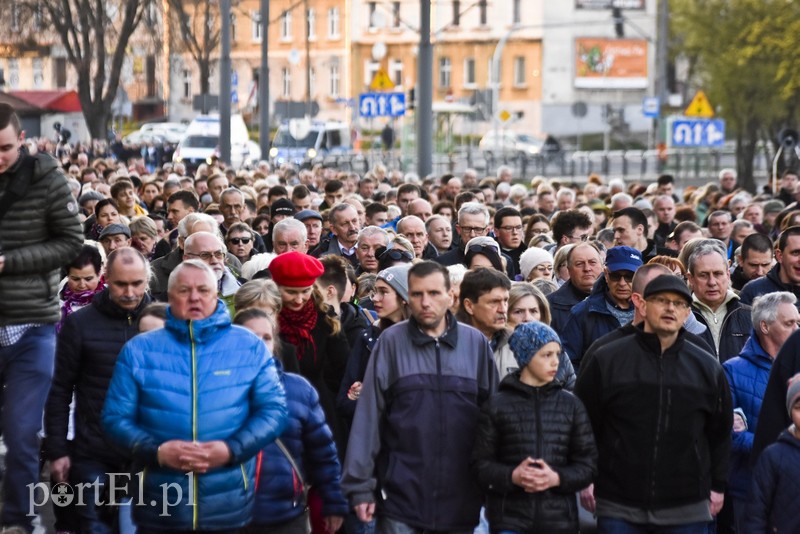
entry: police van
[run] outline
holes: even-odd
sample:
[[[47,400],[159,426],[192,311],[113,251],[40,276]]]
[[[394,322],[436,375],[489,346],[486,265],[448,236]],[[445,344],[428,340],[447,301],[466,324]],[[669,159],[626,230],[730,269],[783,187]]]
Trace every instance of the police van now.
[[[350,129],[346,123],[335,121],[310,121],[303,119],[297,119],[288,121],[280,125],[273,139],[269,155],[274,164],[279,165],[286,163],[302,166],[309,163],[318,158],[323,158],[328,155],[349,153],[352,149]]]

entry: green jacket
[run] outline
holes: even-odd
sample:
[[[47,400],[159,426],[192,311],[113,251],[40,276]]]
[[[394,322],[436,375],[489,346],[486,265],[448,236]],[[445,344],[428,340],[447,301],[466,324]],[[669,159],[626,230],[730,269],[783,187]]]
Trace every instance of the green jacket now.
[[[39,323],[56,323],[60,317],[59,302],[57,290],[61,268],[79,254],[83,241],[83,237],[78,217],[78,205],[56,160],[47,154],[28,155],[23,153],[16,164],[0,176],[0,205],[10,195],[11,204],[0,220],[0,245],[5,261],[0,277],[0,325]]]

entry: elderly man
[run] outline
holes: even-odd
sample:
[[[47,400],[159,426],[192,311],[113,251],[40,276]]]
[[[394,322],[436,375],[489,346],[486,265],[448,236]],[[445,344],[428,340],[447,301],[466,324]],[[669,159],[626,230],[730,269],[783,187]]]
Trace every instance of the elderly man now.
[[[408,204],[407,213],[417,217],[424,222],[426,222],[428,218],[432,216],[432,206],[426,199],[415,199]]]
[[[183,251],[183,260],[198,259],[210,266],[214,273],[217,280],[217,287],[218,297],[227,305],[232,316],[234,312],[233,298],[241,284],[231,270],[225,265],[226,253],[225,245],[215,233],[200,231],[191,234],[185,241]]]
[[[718,210],[710,214],[708,218],[708,228],[711,237],[722,242],[727,251],[727,258],[731,260],[736,246],[731,238],[733,227],[733,221],[731,213],[726,211]]]
[[[377,251],[382,248],[385,248],[389,242],[389,234],[383,229],[376,226],[368,226],[360,230],[357,241],[356,254],[359,266],[357,270],[357,275],[365,272],[376,274],[379,270],[379,262],[377,256]]]
[[[413,215],[408,215],[397,222],[397,232],[407,238],[412,245],[416,258],[427,259],[433,259],[439,255],[435,247],[429,243],[427,232],[423,220]]]
[[[657,217],[658,223],[654,233],[654,239],[657,245],[662,247],[666,246],[666,242],[667,238],[677,225],[674,219],[676,214],[675,201],[671,195],[664,194],[657,197],[653,202],[653,209]]]
[[[125,345],[118,359],[103,410],[102,421],[107,437],[133,455],[133,472],[146,471],[146,475],[134,478],[141,500],[134,508],[134,519],[141,530],[152,531],[234,530],[250,523],[254,497],[255,455],[281,434],[286,422],[285,395],[272,358],[263,342],[249,331],[233,327],[224,305],[216,299],[216,277],[207,264],[196,260],[187,260],[175,269],[168,280],[169,309],[166,327],[136,337]],[[168,485],[176,489],[174,495],[163,490]]]
[[[751,484],[752,472],[750,466],[750,456],[762,403],[772,364],[781,348],[792,333],[797,331],[800,314],[796,307],[797,297],[789,292],[774,292],[755,298],[752,308],[753,331],[739,355],[723,363],[731,392],[732,404],[735,409],[732,456],[728,494],[732,499],[734,518],[733,522],[737,527],[736,532],[742,532],[744,513]]]
[[[582,357],[594,340],[631,321],[635,311],[631,301],[633,276],[637,269],[642,266],[641,252],[631,247],[619,246],[608,249],[603,279],[595,285],[589,297],[575,306],[571,311],[562,335],[563,347],[572,361],[575,368],[579,370]]]
[[[131,231],[127,225],[114,223],[106,226],[101,232],[98,239],[106,255],[108,255],[115,250],[125,247],[131,247]]]
[[[718,177],[720,191],[724,196],[731,193],[737,188],[737,174],[735,169],[725,168],[720,171]]]
[[[319,245],[321,237],[323,225],[323,219],[318,211],[307,209],[299,212],[294,215],[295,219],[303,223],[306,228],[307,237],[306,250],[312,250]]]
[[[800,226],[794,226],[787,229],[780,235],[775,253],[777,263],[765,275],[746,284],[741,292],[740,296],[742,304],[751,304],[756,296],[778,291],[788,291],[800,297]],[[750,236],[745,240],[756,239],[757,234]],[[762,256],[762,263],[766,262]]]
[[[551,318],[551,326],[558,332],[562,332],[568,321],[570,312],[573,307],[588,297],[596,281],[603,273],[603,263],[598,249],[591,243],[580,243],[571,247],[567,254],[567,267],[570,277],[560,288],[546,297],[550,306]]]
[[[360,228],[360,219],[355,208],[349,204],[341,203],[330,209],[329,220],[333,236],[323,239],[317,247],[309,252],[310,255],[318,258],[328,254],[336,254],[345,257],[355,267],[357,263],[356,250],[356,244]]]
[[[294,218],[290,218],[279,221],[274,227],[272,232],[273,250],[274,254],[279,255],[291,251],[297,251],[305,254],[307,251],[307,242],[308,238],[306,225],[302,222]]]
[[[686,339],[686,332],[682,327],[688,316],[692,297],[684,282],[672,274],[661,274],[648,283],[643,292],[643,323],[630,334],[601,346],[587,362],[578,379],[575,391],[586,407],[598,443],[599,473],[594,486],[597,509],[588,508],[598,516],[598,532],[625,532],[704,533],[708,522],[722,508],[727,472],[733,407],[722,367],[702,348]]]
[[[56,483],[85,484],[97,494],[84,497],[85,506],[76,506],[82,531],[98,533],[111,532],[111,528],[103,522],[94,503],[102,499],[102,486],[106,483],[105,473],[123,473],[130,459],[129,455],[111,445],[101,429],[100,414],[118,355],[124,344],[137,333],[135,326],[138,316],[150,300],[147,291],[150,268],[144,256],[133,248],[121,248],[108,255],[105,274],[107,287],[93,298],[92,303],[67,317],[59,335],[54,376],[45,411],[45,457],[50,460],[51,480]],[[69,439],[71,414],[69,409],[75,394],[75,436],[70,447]],[[97,485],[91,484],[100,479]]]
[[[725,252],[721,244],[713,240],[699,244],[689,257],[688,264],[688,279],[693,292],[693,303],[692,310],[698,321],[708,328],[702,335],[709,345],[713,347],[720,362],[725,361],[740,353],[752,329],[749,307],[742,305],[738,297],[730,288],[730,276]]]
[[[224,190],[220,195],[219,208],[223,215],[224,219],[219,229],[224,237],[227,233],[228,229],[233,225],[246,219],[247,208],[245,202],[245,196],[243,192],[236,188],[232,187]],[[262,253],[266,251],[264,243],[259,234],[254,232],[253,235],[254,240],[253,247],[257,253]]]
[[[452,247],[452,225],[447,219],[440,215],[433,215],[425,221],[425,226],[429,241],[436,249],[439,255],[450,251]]]

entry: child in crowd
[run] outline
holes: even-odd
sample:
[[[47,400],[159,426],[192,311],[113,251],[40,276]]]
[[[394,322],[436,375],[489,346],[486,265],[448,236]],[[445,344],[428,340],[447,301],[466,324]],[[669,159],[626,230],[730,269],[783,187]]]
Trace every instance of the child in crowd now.
[[[787,393],[786,406],[793,424],[781,433],[776,443],[766,448],[760,455],[753,474],[753,484],[746,515],[744,532],[751,534],[782,533],[800,533],[800,516],[798,512],[797,497],[800,490],[800,373],[790,380]]]
[[[164,327],[166,320],[167,304],[160,302],[152,302],[143,309],[138,319],[138,329],[139,333],[143,333],[159,329]]]
[[[472,463],[480,484],[487,496],[486,509],[491,531],[577,533],[579,528],[575,492],[589,485],[596,473],[597,451],[588,416],[580,400],[562,389],[560,382],[554,380],[558,369],[561,344],[559,336],[548,326],[537,321],[518,325],[508,342],[520,367],[501,382],[498,392],[483,406],[473,453]]]

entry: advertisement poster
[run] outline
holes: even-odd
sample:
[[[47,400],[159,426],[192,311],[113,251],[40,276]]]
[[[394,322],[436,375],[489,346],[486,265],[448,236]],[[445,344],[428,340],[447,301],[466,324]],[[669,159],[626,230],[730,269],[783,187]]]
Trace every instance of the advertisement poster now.
[[[583,89],[644,89],[648,87],[648,44],[646,40],[642,39],[581,38],[577,38],[575,42],[575,87]]]

